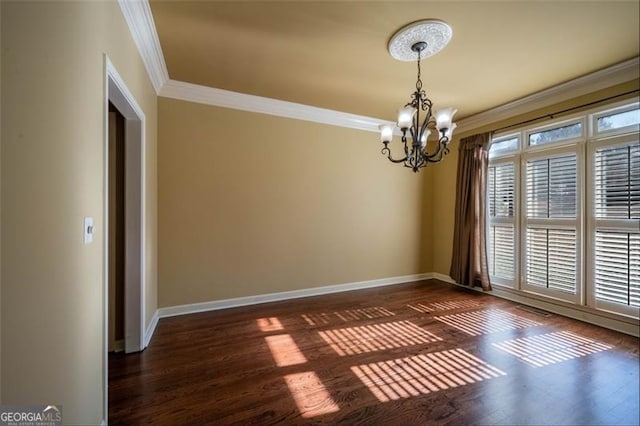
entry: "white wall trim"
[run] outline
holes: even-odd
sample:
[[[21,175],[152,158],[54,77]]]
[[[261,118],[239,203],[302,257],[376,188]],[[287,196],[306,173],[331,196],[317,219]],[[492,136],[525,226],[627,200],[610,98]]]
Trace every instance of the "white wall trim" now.
[[[259,113],[350,128],[374,132],[379,132],[379,125],[390,121],[327,109],[291,102],[241,93],[194,84],[169,79],[160,92],[160,96],[214,106]]]
[[[145,331],[144,338],[144,349],[148,346],[157,326],[159,318],[159,314],[158,310],[156,310],[148,326]]]
[[[640,58],[637,57],[557,85],[491,109],[460,120],[456,130],[458,134],[507,119],[573,98],[591,93],[622,83],[637,79],[640,72]]]
[[[496,287],[490,292],[484,292],[478,288],[472,288],[458,284],[450,276],[434,272],[372,280],[289,291],[228,299],[159,308],[155,313],[145,335],[145,346],[149,345],[159,319],[169,317],[258,304],[314,296],[407,283],[417,281],[434,279],[461,287],[526,305],[582,321],[636,336],[640,331],[633,322],[618,320],[614,318],[567,307],[506,291]]]
[[[164,58],[149,3],[147,0],[118,0],[119,4],[132,36],[140,54],[156,94],[159,94],[160,90],[169,79],[169,75]]]
[[[587,307],[572,307],[555,303],[551,300],[542,300],[516,290],[504,289],[494,285],[490,292],[484,292],[478,288],[473,288],[456,283],[450,276],[438,273],[432,273],[433,280],[434,279],[489,295],[501,298],[547,311],[556,314],[603,327],[638,337],[640,337],[640,321],[630,319],[627,321],[615,318],[611,315],[599,312]]]
[[[127,253],[125,257],[125,343],[127,352],[134,352],[144,349],[146,282],[146,245],[146,135],[145,114],[126,85],[107,55],[105,55],[107,86],[106,102],[112,102],[126,120],[125,129],[126,171],[125,188],[126,210],[126,237]],[[108,143],[105,129],[105,171],[104,204],[108,207]],[[108,224],[105,219],[104,231],[105,251],[104,263],[108,265]],[[109,216],[106,209],[105,218]],[[107,272],[104,279],[108,281]],[[136,251],[128,249],[135,247]]]
[[[156,93],[160,96],[203,104],[314,122],[374,132],[378,132],[378,126],[390,121],[280,100],[235,92],[173,80],[170,79],[148,0],[118,0],[121,9]],[[640,59],[637,57],[524,97],[458,121],[457,133],[464,132],[572,98],[594,92],[621,83],[636,79],[640,71]]]
[[[439,273],[433,272],[435,273],[431,273],[433,279],[437,279],[437,280],[452,284],[459,285],[459,284],[454,281],[450,276]]]
[[[429,279],[433,278],[432,274],[428,273],[417,274],[349,283],[282,292],[220,300],[159,308],[158,313],[159,318],[196,313],[257,304],[278,301],[343,292],[405,283]]]
[[[133,224],[131,228],[127,225],[127,246],[139,249],[127,251],[125,258],[125,348],[130,352],[144,349],[145,325],[145,281],[146,277],[145,254],[145,225],[146,210],[145,191],[146,185],[145,164],[146,142],[144,113],[106,53],[104,59],[104,81],[103,190],[103,272],[103,365],[104,417],[108,418],[108,297],[109,273],[108,269],[109,225],[108,219],[109,193],[108,116],[109,101],[125,116],[125,147],[127,154],[134,153],[139,162],[133,169],[139,173],[129,173],[129,159],[126,166],[130,177],[125,178],[127,206],[127,222]],[[131,202],[131,193],[140,199],[136,210]],[[131,147],[137,148],[131,151]]]

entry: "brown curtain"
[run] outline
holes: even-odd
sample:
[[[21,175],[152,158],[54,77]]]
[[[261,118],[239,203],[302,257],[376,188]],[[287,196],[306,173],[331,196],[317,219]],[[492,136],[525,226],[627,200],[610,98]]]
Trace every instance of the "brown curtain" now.
[[[460,284],[471,286],[481,286],[485,291],[491,289],[488,272],[486,241],[486,191],[488,168],[488,149],[490,141],[490,133],[484,133],[461,139],[459,147],[459,152],[456,187],[455,222],[452,262],[450,272],[451,278]]]

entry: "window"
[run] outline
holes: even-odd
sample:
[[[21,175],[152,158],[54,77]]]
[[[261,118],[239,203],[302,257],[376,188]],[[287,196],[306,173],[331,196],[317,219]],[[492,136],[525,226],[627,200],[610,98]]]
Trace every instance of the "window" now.
[[[558,127],[554,127],[547,130],[539,131],[534,133],[530,133],[528,138],[530,146],[533,146],[557,142],[570,139],[579,138],[582,136],[582,123],[580,122],[566,125]]]
[[[515,169],[513,161],[496,165],[492,165],[489,169],[488,185],[489,189],[489,218],[490,222],[489,235],[489,274],[495,278],[500,278],[506,281],[512,281],[515,273],[514,244],[515,184]]]
[[[627,109],[625,108],[612,111],[608,111],[602,114],[596,115],[596,133],[602,134],[611,133],[618,131],[623,131],[630,132],[637,131],[640,123],[640,109],[636,108]]]
[[[640,305],[640,111],[638,102],[628,102],[588,111],[544,126],[525,127],[508,135],[497,135],[491,144],[488,183],[488,262],[492,284],[511,287],[519,291],[639,318]]]
[[[523,229],[525,234],[524,243],[524,279],[522,285],[523,289],[570,301],[576,301],[580,290],[580,263],[577,256],[579,249],[579,213],[577,208],[579,171],[578,166],[578,155],[574,148],[570,150],[553,151],[553,155],[537,153],[527,157],[524,161],[524,188],[525,192]]]
[[[603,309],[627,312],[640,308],[640,142],[635,134],[630,137],[621,136],[601,141],[594,141],[592,160],[594,173],[593,186],[593,214],[594,230],[592,238],[594,265],[595,305]]]
[[[488,240],[488,251],[489,273],[492,282],[498,282],[504,285],[513,286],[516,274],[516,238],[515,231],[516,209],[516,189],[517,165],[514,160],[514,155],[519,147],[519,136],[493,141],[489,152],[490,158],[502,157],[498,160],[493,161],[488,170],[488,215],[489,219]]]
[[[518,149],[518,137],[513,137],[497,141],[492,142],[489,154],[491,158],[502,155],[514,152]]]

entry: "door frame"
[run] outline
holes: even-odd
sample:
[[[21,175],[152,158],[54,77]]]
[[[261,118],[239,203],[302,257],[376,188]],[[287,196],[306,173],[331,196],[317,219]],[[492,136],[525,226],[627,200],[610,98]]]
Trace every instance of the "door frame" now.
[[[109,140],[108,136],[109,122],[109,101],[125,117],[125,274],[124,293],[125,353],[141,351],[145,348],[145,279],[146,275],[145,260],[146,175],[145,160],[145,115],[107,55],[104,54],[104,130],[103,153],[104,158],[103,189],[103,295],[103,340],[104,420],[108,415],[108,369],[109,259],[109,225],[108,221],[109,205]]]

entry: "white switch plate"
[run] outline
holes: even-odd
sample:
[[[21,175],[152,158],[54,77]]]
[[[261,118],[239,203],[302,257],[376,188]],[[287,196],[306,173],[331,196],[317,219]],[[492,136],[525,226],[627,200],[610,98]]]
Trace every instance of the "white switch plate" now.
[[[94,227],[93,222],[93,218],[91,217],[85,217],[84,220],[84,244],[88,244],[92,242],[93,241]]]

